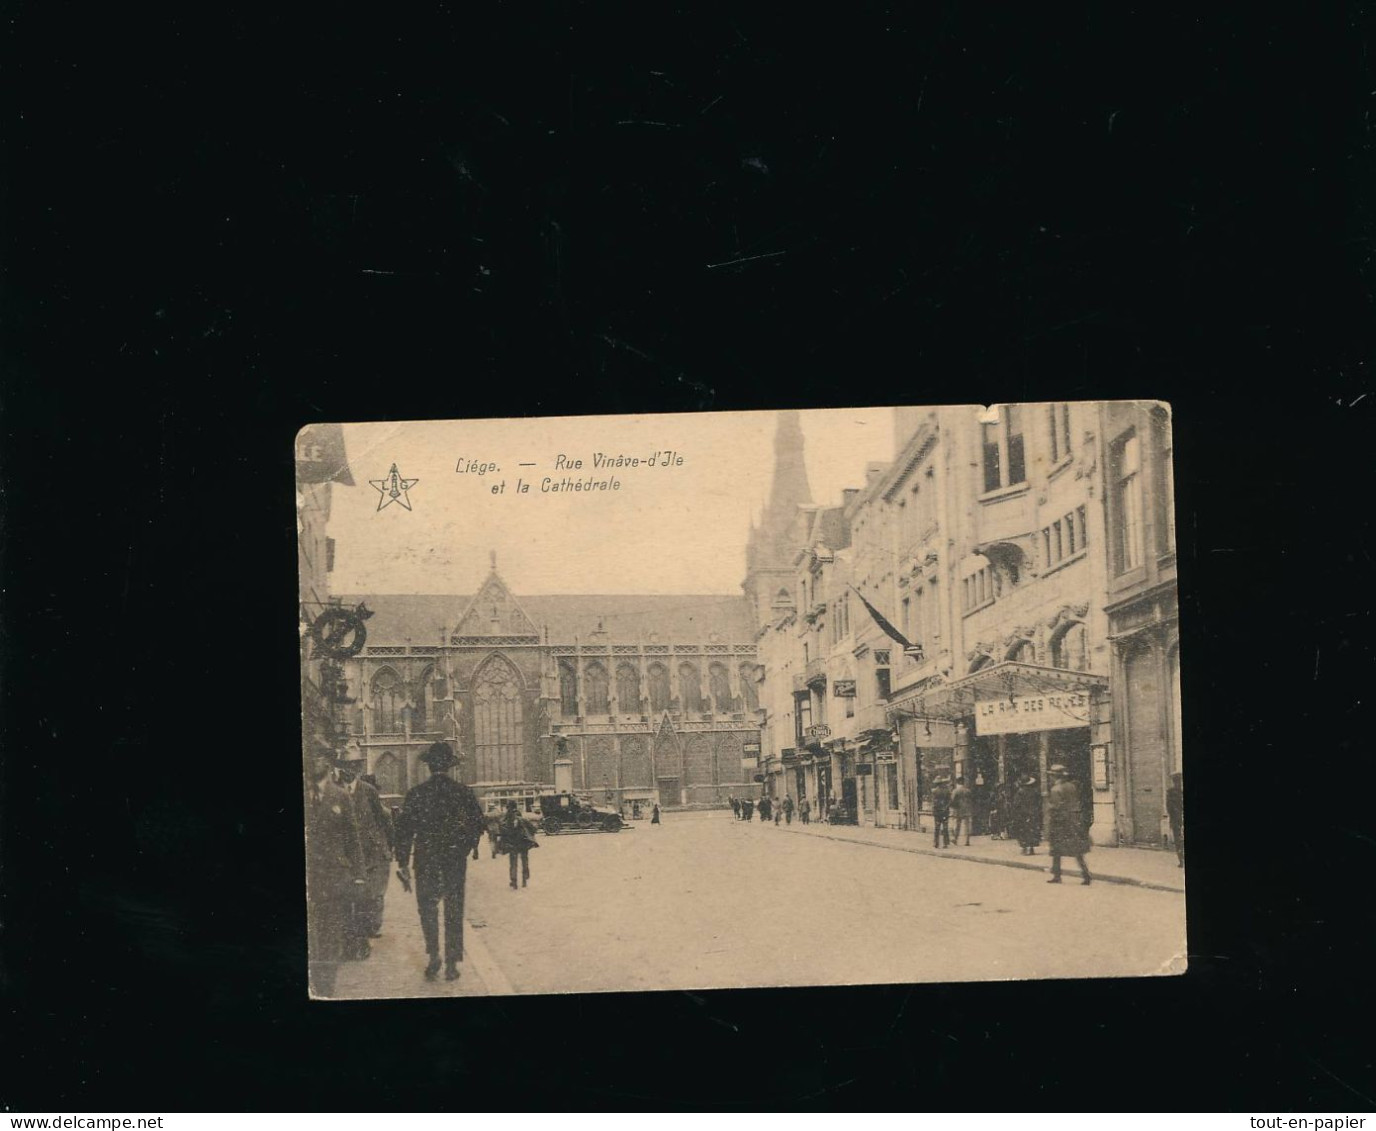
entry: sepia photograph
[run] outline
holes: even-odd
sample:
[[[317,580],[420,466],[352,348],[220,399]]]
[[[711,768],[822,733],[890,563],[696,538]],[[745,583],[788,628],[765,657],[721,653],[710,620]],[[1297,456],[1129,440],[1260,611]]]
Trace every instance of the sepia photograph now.
[[[1156,402],[1062,403],[310,425],[298,434],[296,454],[310,994],[319,1000],[1172,975],[1187,969],[1180,677],[1170,407]]]

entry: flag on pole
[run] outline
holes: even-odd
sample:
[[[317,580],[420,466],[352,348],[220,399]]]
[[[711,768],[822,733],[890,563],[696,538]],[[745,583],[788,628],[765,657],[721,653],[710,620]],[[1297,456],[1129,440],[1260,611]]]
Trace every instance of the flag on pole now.
[[[884,633],[901,646],[903,652],[920,660],[923,655],[923,649],[921,644],[911,642],[867,600],[863,594],[852,585],[853,589],[871,615],[878,626]]]

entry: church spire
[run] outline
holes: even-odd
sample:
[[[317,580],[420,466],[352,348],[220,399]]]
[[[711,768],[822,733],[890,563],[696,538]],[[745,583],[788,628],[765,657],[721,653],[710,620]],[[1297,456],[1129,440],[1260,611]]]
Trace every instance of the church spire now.
[[[778,412],[774,443],[774,468],[770,496],[766,511],[765,525],[775,531],[783,530],[792,522],[797,506],[811,503],[812,499],[804,455],[804,437],[801,427],[800,414],[796,409]]]
[[[753,521],[747,536],[745,592],[754,605],[761,624],[767,623],[772,615],[771,602],[781,580],[791,572],[793,554],[796,549],[789,541],[799,508],[813,503],[804,454],[804,440],[799,411],[787,409],[777,414],[774,441],[774,467],[769,497],[757,525]]]
[[[798,410],[786,410],[778,413],[774,441],[774,468],[769,497],[757,526],[753,527],[748,538],[747,555],[747,570],[787,566],[790,549],[786,540],[800,506],[810,504],[812,499],[804,455],[804,439]]]

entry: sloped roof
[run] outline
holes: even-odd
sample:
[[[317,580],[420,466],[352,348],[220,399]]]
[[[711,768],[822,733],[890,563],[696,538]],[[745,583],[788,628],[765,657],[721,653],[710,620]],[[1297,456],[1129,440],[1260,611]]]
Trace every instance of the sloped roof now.
[[[610,643],[633,643],[657,633],[660,642],[704,643],[715,632],[727,643],[748,643],[754,639],[754,626],[745,597],[722,595],[539,595],[519,597],[521,607],[542,633],[547,625],[551,644],[571,644],[575,637],[587,644],[602,623]],[[347,605],[363,602],[376,615],[366,623],[370,645],[441,644],[470,603],[471,595],[417,595],[351,594],[338,598]]]
[[[823,544],[833,551],[845,548],[850,544],[849,526],[845,518],[843,507],[829,507],[817,513],[812,532],[812,542]]]

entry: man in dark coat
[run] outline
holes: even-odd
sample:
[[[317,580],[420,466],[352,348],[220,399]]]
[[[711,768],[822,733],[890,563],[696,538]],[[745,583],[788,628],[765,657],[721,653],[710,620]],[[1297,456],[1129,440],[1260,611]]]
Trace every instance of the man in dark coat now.
[[[964,776],[957,776],[956,786],[952,794],[951,807],[956,820],[955,838],[958,843],[963,829],[965,845],[969,846],[973,806],[973,796],[970,789],[966,786]]]
[[[932,795],[932,812],[934,824],[934,847],[950,847],[949,823],[952,795],[947,777],[937,778]]]
[[[1178,867],[1183,867],[1183,791],[1182,786],[1183,778],[1181,772],[1176,772],[1171,775],[1172,785],[1166,792],[1165,803],[1172,839],[1178,859]]]
[[[989,817],[991,840],[1003,840],[1008,839],[1013,795],[1011,784],[1006,779],[998,783],[993,792]]]
[[[1084,858],[1091,848],[1088,828],[1076,786],[1070,779],[1064,766],[1056,765],[1049,769],[1055,783],[1048,797],[1048,834],[1049,848],[1052,858],[1052,876],[1047,882],[1061,884],[1061,860],[1063,856],[1075,856],[1082,873],[1082,884],[1087,885],[1093,880]]]
[[[362,892],[364,873],[353,807],[349,795],[332,779],[333,757],[322,750],[313,757],[305,802],[306,830],[309,960],[311,989],[318,996],[329,996],[333,990],[338,964],[345,956],[346,937],[350,930],[354,904]]]
[[[444,902],[445,980],[457,980],[463,953],[463,917],[467,859],[484,832],[484,814],[472,791],[443,773],[459,762],[448,742],[435,742],[422,757],[432,772],[430,778],[408,791],[396,827],[396,855],[404,882],[409,884],[409,865],[414,845],[417,902],[429,962],[424,972],[427,980],[435,980],[440,968],[439,925],[439,903]]]
[[[1035,855],[1035,847],[1041,842],[1043,818],[1042,797],[1035,777],[1028,776],[1012,797],[1009,825],[1010,835],[1019,841],[1022,855]]]
[[[380,937],[385,896],[391,868],[392,848],[391,820],[369,775],[362,775],[347,786],[354,804],[354,812],[360,843],[360,854],[365,874],[364,892],[356,908],[358,919],[357,933],[366,956],[367,939]]]
[[[740,803],[741,805],[742,819],[746,821],[750,821],[753,815],[753,809],[754,803],[752,799],[748,798],[743,798]]]
[[[791,825],[794,808],[794,803],[791,796],[786,796],[781,803],[782,810],[786,824]]]
[[[757,807],[761,823],[766,823],[770,820],[772,803],[770,799],[766,796],[761,796],[757,804]]]
[[[531,848],[539,847],[534,825],[520,813],[518,802],[513,799],[507,802],[507,808],[499,822],[499,849],[509,855],[510,884],[511,890],[517,890],[518,860],[520,866],[522,887],[527,886],[530,875],[528,852]]]

